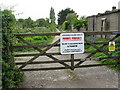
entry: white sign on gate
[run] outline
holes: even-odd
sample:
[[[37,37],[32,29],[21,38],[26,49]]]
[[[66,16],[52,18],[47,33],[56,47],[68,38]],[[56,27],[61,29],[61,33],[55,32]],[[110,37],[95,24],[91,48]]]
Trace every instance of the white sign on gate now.
[[[84,53],[84,33],[61,33],[60,36],[60,50],[61,54],[71,54]]]

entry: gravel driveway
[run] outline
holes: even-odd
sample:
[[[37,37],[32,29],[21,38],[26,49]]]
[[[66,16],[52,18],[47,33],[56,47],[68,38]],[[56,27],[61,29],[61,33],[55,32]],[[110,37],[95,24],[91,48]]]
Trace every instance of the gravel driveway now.
[[[29,71],[25,72],[26,77],[23,88],[118,88],[118,72],[115,71],[108,68],[104,66],[100,66],[102,67],[98,67],[82,68],[78,68],[73,71],[69,70],[70,69],[61,70],[57,70],[39,71]],[[41,68],[46,67],[58,66],[62,66],[62,65],[55,63],[57,64],[49,64],[43,65],[45,64],[39,65],[29,65],[25,67],[27,68],[33,68],[37,67]],[[42,56],[38,58],[34,61],[41,60],[43,61],[48,60],[46,61],[51,60],[51,59],[45,56]],[[59,55],[55,57],[61,59],[69,59],[70,57],[70,55],[63,55],[61,56]],[[29,60],[32,57],[22,57],[20,61],[19,58],[16,62]],[[76,53],[75,58],[83,58],[87,55],[85,54],[77,54]],[[59,48],[57,47],[50,49],[49,52],[53,52],[51,53],[58,51]],[[82,64],[92,64],[97,63],[99,62],[93,61],[87,61]],[[55,39],[54,41],[58,39],[60,37],[55,37]]]

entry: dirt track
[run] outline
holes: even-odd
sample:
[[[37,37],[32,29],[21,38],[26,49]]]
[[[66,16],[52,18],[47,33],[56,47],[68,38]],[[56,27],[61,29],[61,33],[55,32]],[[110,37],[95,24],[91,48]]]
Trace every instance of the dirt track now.
[[[84,68],[78,68],[73,71],[69,70],[57,70],[43,71],[39,71],[25,72],[26,77],[23,88],[117,88],[118,86],[118,73],[116,71],[106,68],[108,67],[103,66],[102,67],[98,67]],[[30,65],[25,68],[32,68],[38,67],[40,68],[54,66],[63,66],[59,64],[50,64],[52,65],[46,64],[48,65]],[[39,60],[45,61],[46,60],[51,60],[51,59],[45,56],[42,56],[38,58],[37,57],[36,61]],[[56,56],[56,58],[63,59],[67,59],[71,57],[68,55],[63,55],[61,56]],[[87,55],[85,54],[78,54],[74,57],[77,58],[83,58]],[[92,61],[87,61],[82,64],[91,64],[96,63],[98,62]],[[58,48],[53,48],[48,52],[54,52],[58,51]],[[22,59],[23,62],[24,61],[28,60],[32,57],[25,57],[20,59]],[[55,41],[60,37],[56,37],[54,41]],[[21,61],[22,60],[17,60],[17,61]]]

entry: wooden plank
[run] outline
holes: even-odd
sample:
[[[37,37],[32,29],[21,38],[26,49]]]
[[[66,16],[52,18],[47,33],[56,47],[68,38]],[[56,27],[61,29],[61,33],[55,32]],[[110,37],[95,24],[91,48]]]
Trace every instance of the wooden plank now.
[[[19,45],[18,46],[14,46],[10,47],[14,49],[15,48],[31,48],[33,46],[27,45]],[[52,45],[53,44],[48,44],[50,45],[32,45],[35,47],[48,47]],[[56,46],[60,46],[60,44],[56,44],[58,45],[54,45]]]
[[[75,66],[75,68],[79,68],[86,67],[91,67],[102,66],[115,65],[116,65],[120,64],[120,62],[113,62],[115,63],[111,63],[101,64],[97,64],[85,65]]]
[[[33,56],[38,55],[40,53],[36,53],[32,54],[17,54],[13,55],[16,57],[20,57]],[[61,53],[45,53],[48,55],[61,55]],[[40,55],[43,56],[47,56],[44,54]]]
[[[26,69],[22,69],[22,71],[34,71],[47,70],[55,70],[66,69],[70,69],[70,67],[50,67],[48,68],[32,68]],[[115,63],[110,63],[102,64],[98,64],[84,65],[78,66],[74,66],[74,68],[81,68],[90,67],[103,66],[113,65],[117,65],[120,64],[120,62],[113,62]]]
[[[109,59],[109,57],[101,57],[97,58],[88,58],[78,59],[74,59],[74,62],[80,61],[83,62],[88,60],[89,61],[96,60]],[[30,64],[45,64],[58,63],[58,61],[37,61],[29,63]],[[116,59],[120,58],[120,56],[112,56],[111,59]],[[16,62],[16,65],[20,65],[25,63],[27,62]],[[62,60],[60,61],[67,62],[71,62],[71,60]]]
[[[20,57],[33,56],[38,55],[40,53],[28,54],[20,54],[18,53],[13,56],[15,57]],[[52,55],[61,55],[61,53],[47,53],[45,54]],[[83,53],[92,53],[96,51],[97,50],[94,50],[90,51],[86,51]],[[115,51],[120,51],[120,49],[116,49]],[[43,53],[41,56],[45,56]],[[110,51],[108,50],[102,50],[105,51]],[[102,51],[97,51],[100,52]]]
[[[74,70],[74,54],[71,54],[71,70]]]
[[[12,49],[17,48],[31,48],[33,46],[27,45],[19,45],[17,46],[11,46],[11,48],[14,48]],[[35,47],[47,47],[52,45],[50,44],[46,45],[32,45]],[[93,44],[109,44],[105,42],[96,42],[94,43],[90,43]],[[57,46],[60,46],[60,44],[57,44],[53,47]],[[120,41],[116,41],[118,42],[114,42],[116,43],[120,43]],[[90,45],[88,43],[84,43],[86,45]]]
[[[120,56],[112,56],[110,57],[98,57],[99,60],[106,59],[116,59],[120,58]]]
[[[48,68],[37,68],[25,69],[20,69],[23,71],[35,71],[48,70],[55,70],[66,69],[70,69],[70,67],[50,67]]]
[[[91,32],[87,31],[89,32],[74,32],[77,33],[84,33],[86,35],[107,35],[118,34],[116,33],[112,33],[115,32],[119,32],[117,31],[103,31]],[[60,33],[36,33],[32,34],[14,34],[14,36],[54,36],[62,34]],[[62,32],[65,33],[71,33],[69,32]],[[74,33],[73,31],[72,33]]]
[[[54,63],[58,63],[58,61],[37,61],[29,63],[30,64],[49,64]],[[26,63],[24,62],[16,62],[16,65],[20,65]],[[67,62],[71,62],[71,60],[62,60],[60,61]],[[80,59],[74,59],[75,62],[80,61]]]

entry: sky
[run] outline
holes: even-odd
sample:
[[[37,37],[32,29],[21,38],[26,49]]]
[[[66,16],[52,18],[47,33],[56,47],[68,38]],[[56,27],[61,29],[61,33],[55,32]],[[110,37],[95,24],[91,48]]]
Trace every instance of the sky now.
[[[14,6],[13,11],[14,9],[14,15],[15,15],[17,19],[22,18],[24,19],[30,17],[34,20],[41,18],[49,18],[50,10],[51,7],[53,7],[55,11],[56,18],[57,18],[57,14],[63,9],[63,10],[69,7],[70,8],[74,10],[79,16],[79,17],[84,15],[87,16],[96,15],[98,13],[103,13],[107,10],[112,10],[112,6],[116,6],[118,9],[118,3],[120,0],[0,0],[0,6],[4,7],[2,8],[8,7],[8,8],[12,6]]]

